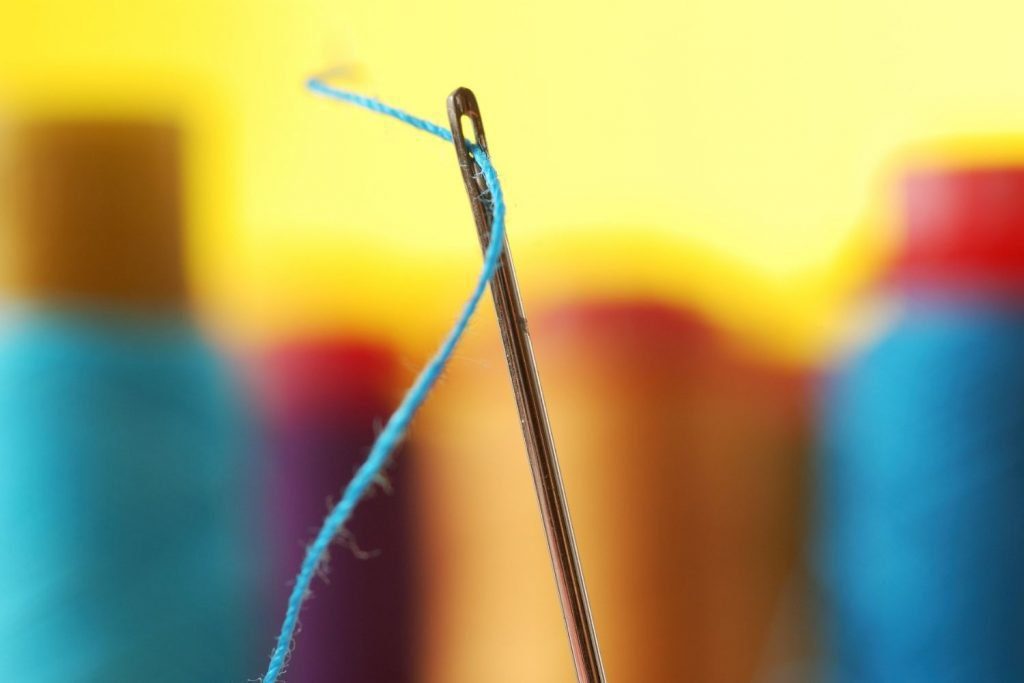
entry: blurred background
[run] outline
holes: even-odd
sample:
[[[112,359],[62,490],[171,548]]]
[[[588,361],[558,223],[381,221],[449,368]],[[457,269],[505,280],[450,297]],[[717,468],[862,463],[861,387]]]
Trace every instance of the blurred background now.
[[[337,83],[443,124],[445,96],[460,84],[476,91],[509,204],[509,234],[544,383],[609,678],[615,681],[1022,681],[1024,669],[1024,385],[1024,89],[1018,85],[1024,7],[1016,2],[710,2],[427,4],[413,0],[7,2],[0,15],[0,274],[5,299],[0,351],[0,667],[20,682],[255,680],[264,669],[302,551],[408,385],[453,320],[481,260],[453,150],[412,130],[304,91],[308,75],[340,66],[347,76]],[[357,511],[305,610],[286,681],[573,681],[573,672],[494,314],[488,300],[375,494]]]

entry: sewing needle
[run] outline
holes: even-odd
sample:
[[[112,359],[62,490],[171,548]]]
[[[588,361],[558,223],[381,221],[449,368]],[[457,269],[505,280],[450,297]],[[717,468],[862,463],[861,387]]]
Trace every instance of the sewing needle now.
[[[490,284],[541,512],[578,681],[582,683],[602,683],[606,680],[554,445],[521,299],[506,236],[498,268]],[[471,119],[476,145],[488,154],[482,119],[475,96],[468,88],[458,88],[447,99],[451,131],[482,248],[486,252],[491,233],[491,213],[486,198],[488,189],[467,146],[462,123],[463,115]]]

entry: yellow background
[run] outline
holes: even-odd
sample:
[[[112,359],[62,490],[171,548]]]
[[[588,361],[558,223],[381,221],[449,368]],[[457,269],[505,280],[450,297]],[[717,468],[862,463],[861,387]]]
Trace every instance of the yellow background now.
[[[796,356],[812,355],[823,346],[825,326],[848,293],[870,273],[880,250],[872,204],[886,160],[906,144],[948,135],[1014,133],[1024,121],[1024,4],[1017,0],[935,1],[714,0],[603,2],[519,0],[513,2],[153,0],[3,1],[0,28],[0,98],[16,105],[80,111],[132,111],[183,116],[190,126],[194,272],[205,308],[234,329],[261,334],[347,327],[420,344],[448,325],[479,264],[478,247],[452,150],[441,142],[371,114],[304,93],[306,75],[327,67],[347,65],[359,76],[349,85],[442,123],[445,95],[457,85],[471,86],[481,101],[493,154],[510,202],[509,230],[529,307],[586,293],[663,295],[690,301],[731,327]]]

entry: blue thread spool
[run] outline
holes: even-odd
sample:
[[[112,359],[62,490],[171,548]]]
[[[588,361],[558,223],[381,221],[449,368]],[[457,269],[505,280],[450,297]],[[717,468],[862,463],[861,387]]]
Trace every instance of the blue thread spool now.
[[[828,385],[824,403],[824,443],[819,494],[823,518],[820,539],[820,568],[831,635],[830,679],[841,683],[1008,682],[1024,679],[1024,298],[1024,168],[959,169],[912,172],[904,186],[907,241],[888,284],[898,310],[884,331],[867,347],[840,366]]]
[[[225,368],[184,315],[184,295],[177,245],[176,133],[169,127],[119,123],[53,123],[33,125],[21,133],[11,241],[18,247],[12,280],[21,305],[8,313],[0,330],[0,548],[0,678],[25,683],[243,681],[259,659],[246,650],[254,624],[244,485],[253,467],[245,462],[241,414]]]

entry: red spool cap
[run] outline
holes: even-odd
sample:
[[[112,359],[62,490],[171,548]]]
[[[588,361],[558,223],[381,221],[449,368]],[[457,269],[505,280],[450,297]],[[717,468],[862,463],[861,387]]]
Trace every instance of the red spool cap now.
[[[933,285],[974,289],[1024,289],[1024,167],[936,168],[914,170],[906,176],[903,186],[903,215],[905,226],[905,242],[893,265],[892,276],[897,283],[912,286]]]

